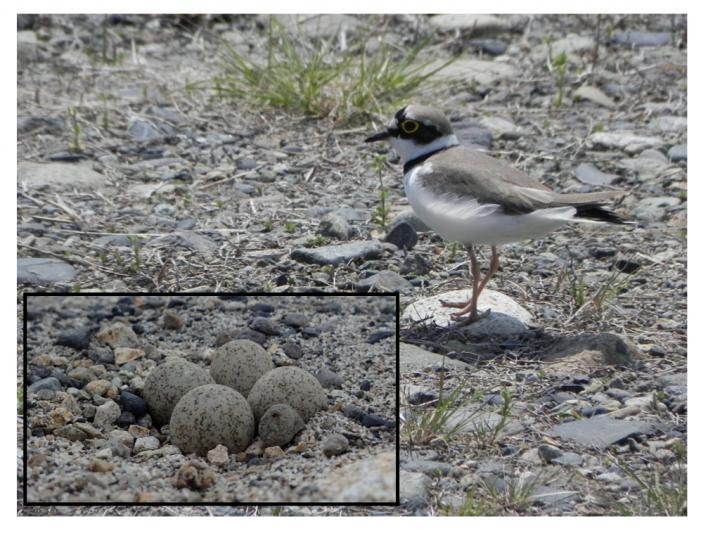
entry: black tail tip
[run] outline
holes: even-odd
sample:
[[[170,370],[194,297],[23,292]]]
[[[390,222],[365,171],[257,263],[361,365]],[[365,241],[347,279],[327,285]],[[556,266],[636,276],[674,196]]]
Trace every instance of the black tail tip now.
[[[623,225],[632,225],[636,222],[629,221],[612,211],[605,208],[598,204],[585,204],[576,206],[576,218],[588,219],[593,221],[604,222]]]

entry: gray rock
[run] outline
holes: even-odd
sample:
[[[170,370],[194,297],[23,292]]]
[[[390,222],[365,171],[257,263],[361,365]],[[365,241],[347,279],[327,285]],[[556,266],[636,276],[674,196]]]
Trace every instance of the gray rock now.
[[[163,139],[176,133],[176,129],[167,124],[160,122],[153,122],[145,119],[135,118],[131,122],[128,128],[128,134],[134,141],[144,143]]]
[[[566,466],[574,466],[578,467],[583,465],[584,459],[581,455],[573,452],[564,452],[558,457],[552,459],[552,463],[554,464]]]
[[[342,240],[347,240],[353,236],[356,230],[341,216],[336,213],[330,213],[321,220],[319,227],[319,231],[322,235],[335,238]]]
[[[92,243],[94,246],[101,247],[113,246],[124,247],[132,247],[133,243],[128,235],[120,234],[116,234],[112,235],[102,236],[95,239]]]
[[[655,32],[632,30],[626,30],[622,31],[616,31],[611,34],[611,42],[618,44],[636,46],[660,46],[669,44],[673,34],[669,32]]]
[[[179,400],[172,413],[169,426],[171,442],[185,453],[194,453],[201,457],[221,443],[231,453],[241,452],[252,442],[255,425],[253,413],[246,399],[240,393],[229,387],[215,384],[208,384],[193,388]]]
[[[687,118],[683,116],[668,116],[660,116],[653,119],[650,123],[650,128],[665,132],[687,132]]]
[[[400,369],[402,373],[419,372],[430,370],[435,371],[442,368],[451,368],[465,370],[475,369],[470,364],[434,353],[406,343],[400,343]]]
[[[591,418],[573,421],[555,426],[549,431],[550,435],[588,447],[602,450],[628,437],[651,433],[654,429],[653,425],[645,422],[618,420],[604,416],[596,416]]]
[[[291,258],[298,261],[311,264],[336,266],[342,264],[355,260],[365,259],[364,260],[378,259],[382,257],[386,248],[387,244],[383,244],[373,241],[355,241],[350,243],[314,248],[297,248],[291,252]]]
[[[310,317],[303,313],[287,313],[283,315],[282,320],[283,323],[289,326],[300,328],[307,327],[310,323]]]
[[[152,436],[145,437],[141,437],[136,439],[134,443],[133,453],[136,454],[145,451],[158,449],[160,446],[160,441],[156,437]]]
[[[430,80],[443,81],[454,79],[476,84],[482,87],[490,86],[500,81],[515,78],[519,73],[519,69],[513,65],[498,61],[481,60],[474,57],[461,56],[429,78]],[[447,63],[448,59],[438,59],[424,66],[419,74],[427,74],[440,68]]]
[[[411,224],[406,221],[400,221],[393,225],[386,235],[384,241],[395,245],[400,249],[408,250],[415,246],[418,240],[416,231]]]
[[[178,247],[183,247],[199,253],[204,256],[210,256],[219,248],[216,243],[205,236],[190,230],[183,230],[181,231],[176,231],[170,234],[156,238],[149,242],[149,246]]]
[[[325,392],[317,379],[306,371],[294,366],[284,366],[270,370],[261,376],[249,393],[248,400],[256,418],[261,418],[272,405],[279,403],[284,403],[292,407],[300,414],[304,421],[308,421],[311,417],[328,405]]]
[[[476,47],[483,53],[493,56],[498,56],[504,54],[508,48],[508,44],[506,41],[499,39],[475,39],[468,42],[470,46]]]
[[[671,162],[678,162],[682,161],[687,162],[687,144],[680,145],[676,145],[670,148],[668,152],[668,157]]]
[[[47,377],[42,379],[35,382],[27,387],[27,391],[28,395],[34,394],[42,390],[62,391],[62,386],[59,380],[55,377]]]
[[[584,183],[592,185],[609,185],[621,178],[618,175],[608,174],[601,171],[592,163],[582,163],[575,169],[574,173],[577,178]]]
[[[367,278],[358,281],[356,287],[359,292],[373,292],[377,291],[386,292],[397,292],[406,289],[411,288],[412,284],[395,272],[386,270],[377,273]]]
[[[400,474],[400,502],[409,506],[424,506],[427,502],[430,489],[432,485],[432,480],[426,474],[418,472],[411,472],[401,469]]]
[[[504,118],[498,117],[485,117],[480,122],[481,126],[489,130],[500,139],[504,139],[513,140],[529,134],[528,130],[518,126],[514,123]]]
[[[109,399],[104,403],[96,408],[93,424],[97,427],[104,430],[108,430],[112,425],[120,416],[122,411],[119,405],[114,401]]]
[[[391,504],[396,502],[396,492],[397,488],[396,477],[398,467],[395,452],[384,452],[374,456],[346,465],[328,472],[317,484],[320,494],[324,500],[336,502]]]
[[[527,325],[531,323],[532,317],[530,313],[509,297],[496,291],[485,289],[480,296],[478,303],[478,311],[482,312],[490,309],[488,313],[477,321],[465,326],[458,326],[459,330],[469,336],[479,337],[491,335],[505,335],[518,334],[527,331]],[[453,302],[465,301],[470,297],[471,289],[446,292],[432,297],[419,300],[408,306],[403,313],[402,319],[407,321],[414,322],[426,321],[444,327],[457,326],[458,322],[451,318],[451,313],[458,310],[454,308],[446,308],[441,305],[441,300]]]
[[[261,332],[266,335],[276,336],[284,334],[282,327],[276,320],[270,318],[264,317],[256,317],[249,325],[251,329]]]
[[[545,463],[551,463],[555,459],[559,458],[562,454],[561,450],[554,446],[546,444],[541,444],[537,449],[538,453]]]
[[[337,456],[348,452],[349,448],[349,440],[342,434],[335,433],[328,436],[323,442],[323,454],[328,457]]]
[[[473,33],[480,33],[495,32],[506,29],[508,25],[507,19],[492,15],[446,14],[432,16],[429,20],[430,25],[440,30],[445,31],[461,30]]]
[[[17,115],[17,134],[22,135],[34,132],[42,133],[52,135],[61,135],[67,132],[68,126],[65,118],[58,116],[29,116]]]
[[[75,271],[72,265],[60,260],[48,258],[19,258],[17,261],[17,282],[26,284],[37,285],[52,285],[58,283],[64,283],[71,282],[75,277]]]
[[[344,382],[344,378],[339,375],[333,371],[325,367],[319,369],[315,376],[320,383],[322,387],[328,389],[337,388],[341,388]]]
[[[669,208],[680,204],[680,199],[675,197],[649,197],[639,201],[635,206],[633,210],[634,217],[641,221],[654,223],[662,221],[665,217]]]
[[[413,472],[419,472],[431,477],[442,477],[451,475],[454,469],[452,465],[442,461],[422,459],[416,459],[404,463],[402,469]]]
[[[427,232],[431,230],[414,212],[411,208],[408,207],[398,213],[391,224],[391,227],[393,227],[399,223],[405,221],[409,223],[418,233]]]
[[[431,269],[431,263],[422,255],[418,253],[409,253],[403,260],[400,269],[401,274],[405,275],[418,276],[427,275]]]
[[[659,147],[663,145],[663,140],[656,137],[643,136],[628,132],[597,132],[590,135],[588,141],[592,147],[601,148],[620,149],[630,154],[636,154],[647,148]]]
[[[584,99],[600,105],[607,108],[611,109],[615,108],[615,102],[601,90],[593,86],[587,85],[583,85],[573,92],[573,96],[577,99]]]
[[[623,159],[619,161],[619,166],[627,170],[632,171],[637,174],[637,179],[641,181],[656,181],[669,166],[666,160],[660,161],[654,157],[650,158],[646,157],[635,157],[637,158]],[[649,150],[642,151],[647,156]]]
[[[22,161],[18,163],[17,174],[18,185],[24,185],[29,188],[36,189],[44,188],[53,191],[76,188],[81,189],[103,189],[106,185],[106,178],[101,174],[96,172],[88,164],[60,163],[36,163]]]
[[[302,418],[294,408],[284,403],[281,403],[270,406],[260,419],[258,426],[258,434],[260,438],[266,446],[284,446],[292,441],[296,434],[304,428],[305,424]]]

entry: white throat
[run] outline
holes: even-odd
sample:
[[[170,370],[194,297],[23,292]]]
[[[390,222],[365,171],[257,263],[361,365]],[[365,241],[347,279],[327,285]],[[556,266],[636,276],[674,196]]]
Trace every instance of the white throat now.
[[[443,149],[458,144],[458,140],[455,134],[450,134],[438,138],[427,144],[419,144],[411,139],[393,138],[389,140],[400,156],[404,164],[409,161],[428,153]]]

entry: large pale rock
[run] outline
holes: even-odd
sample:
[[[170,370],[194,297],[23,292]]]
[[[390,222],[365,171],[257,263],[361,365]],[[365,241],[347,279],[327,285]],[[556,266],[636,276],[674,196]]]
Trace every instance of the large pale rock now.
[[[22,161],[18,164],[17,175],[17,181],[19,185],[23,185],[29,188],[46,188],[56,191],[75,188],[82,189],[100,189],[106,186],[106,178],[85,164],[65,163],[37,163]]]
[[[494,61],[486,61],[473,58],[459,58],[443,68],[430,78],[441,81],[445,81],[454,79],[472,82],[482,85],[490,85],[496,81],[513,78],[519,75],[518,69],[510,64]],[[422,72],[427,73],[439,68],[449,60],[446,59],[438,59],[423,68]]]
[[[479,320],[471,324],[457,327],[467,335],[477,337],[492,335],[511,335],[525,332],[532,319],[531,314],[508,296],[498,292],[486,289],[482,293],[478,301],[478,312],[491,310]],[[401,317],[406,322],[418,322],[433,323],[441,327],[451,327],[460,324],[450,316],[459,309],[442,307],[441,301],[447,301],[452,302],[465,301],[470,297],[471,289],[446,292],[432,297],[419,300],[408,306]]]
[[[387,504],[396,502],[396,478],[398,465],[395,452],[386,452],[339,468],[329,472],[318,484],[323,499],[327,501],[349,503],[368,503]]]

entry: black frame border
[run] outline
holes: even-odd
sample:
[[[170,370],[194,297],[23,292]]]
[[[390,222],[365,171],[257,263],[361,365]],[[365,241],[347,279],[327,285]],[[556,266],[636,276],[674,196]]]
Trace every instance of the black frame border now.
[[[400,294],[387,292],[315,292],[311,293],[293,292],[274,293],[270,292],[198,292],[194,293],[172,292],[76,292],[23,292],[23,337],[22,341],[23,347],[23,468],[22,505],[28,507],[76,506],[81,507],[101,506],[106,507],[160,507],[165,506],[182,507],[186,506],[285,507],[329,506],[338,507],[395,507],[400,505]],[[28,298],[43,296],[99,296],[103,297],[140,296],[186,297],[191,296],[239,297],[288,296],[351,297],[383,296],[395,298],[396,317],[395,324],[396,401],[395,414],[396,423],[395,430],[396,446],[395,450],[396,460],[395,474],[396,486],[394,503],[362,502],[305,502],[301,503],[283,502],[208,502],[198,503],[176,502],[135,502],[131,503],[113,502],[29,502],[27,498],[27,461],[28,457],[27,446],[27,412],[28,400],[27,391],[28,376],[27,317]]]

